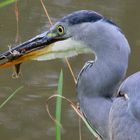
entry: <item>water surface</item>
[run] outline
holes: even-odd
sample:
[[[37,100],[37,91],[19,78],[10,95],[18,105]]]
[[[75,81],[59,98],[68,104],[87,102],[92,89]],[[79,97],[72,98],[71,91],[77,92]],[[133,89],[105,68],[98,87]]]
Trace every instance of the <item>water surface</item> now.
[[[13,69],[0,69],[0,103],[8,96],[17,88],[22,85],[24,85],[24,87],[0,112],[0,139],[7,140],[53,140],[55,139],[54,123],[51,120],[46,112],[45,107],[46,99],[52,94],[56,93],[57,83],[60,70],[63,69],[64,73],[64,90],[63,95],[75,102],[76,98],[75,86],[67,66],[64,60],[52,60],[54,61],[43,62],[39,62],[33,61],[27,62],[22,65],[22,77],[19,79],[12,79],[11,76]],[[114,1],[110,0],[106,1],[98,0],[87,0],[89,1],[81,0],[49,0],[44,2],[54,23],[56,21],[60,18],[67,14],[77,10],[86,9],[94,10],[101,13],[107,17],[113,20],[121,27],[125,34],[128,39],[131,46],[132,53],[130,59],[128,71],[127,76],[139,70],[140,66],[139,59],[140,61],[140,17],[139,15],[140,11],[139,7],[140,1],[136,0],[120,0]],[[19,4],[20,16],[19,24],[20,38],[20,43],[48,29],[49,28],[49,24],[45,14],[39,0],[22,0],[17,4]],[[7,50],[8,45],[14,46],[15,39],[16,33],[16,21],[14,11],[14,4],[0,9],[0,52],[6,50]],[[78,118],[72,110],[67,104],[68,103],[63,103],[63,107],[62,122],[63,125],[62,138],[66,140],[75,140],[79,139],[78,128]],[[92,59],[91,55],[82,55],[69,59],[69,61],[73,69],[76,76],[83,65],[88,59]],[[94,140],[94,138],[83,124],[82,127],[82,138],[88,140]],[[51,104],[52,114],[54,111],[54,100]]]

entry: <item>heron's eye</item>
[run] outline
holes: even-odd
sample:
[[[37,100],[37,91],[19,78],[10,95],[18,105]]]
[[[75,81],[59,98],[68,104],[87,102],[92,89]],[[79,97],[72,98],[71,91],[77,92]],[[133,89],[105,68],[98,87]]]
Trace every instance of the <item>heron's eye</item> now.
[[[64,33],[64,27],[62,25],[58,25],[60,26],[57,26],[57,31],[59,35],[63,35]]]

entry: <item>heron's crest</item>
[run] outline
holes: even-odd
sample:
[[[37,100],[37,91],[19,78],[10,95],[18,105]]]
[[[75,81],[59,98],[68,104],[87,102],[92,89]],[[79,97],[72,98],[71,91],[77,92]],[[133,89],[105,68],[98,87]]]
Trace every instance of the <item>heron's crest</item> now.
[[[88,22],[96,22],[102,19],[106,22],[113,25],[118,27],[113,21],[108,19],[102,15],[94,11],[90,10],[83,10],[74,12],[73,13],[66,16],[61,19],[60,22],[66,22],[70,25],[74,25],[83,23]]]
[[[93,11],[87,10],[80,10],[82,11],[77,11],[73,13],[66,16],[59,21],[62,22],[66,22],[70,25],[80,24],[86,22],[95,22],[99,20],[103,19],[103,16]]]

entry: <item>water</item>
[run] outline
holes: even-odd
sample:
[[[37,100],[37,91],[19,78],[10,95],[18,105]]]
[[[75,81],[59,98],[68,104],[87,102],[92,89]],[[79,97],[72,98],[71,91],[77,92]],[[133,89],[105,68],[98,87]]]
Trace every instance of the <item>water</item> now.
[[[58,78],[60,70],[63,69],[64,73],[64,90],[63,95],[75,102],[76,98],[75,86],[72,77],[64,60],[52,60],[54,61],[43,62],[39,62],[33,61],[27,62],[22,65],[22,77],[19,79],[12,79],[11,76],[12,72],[12,68],[6,69],[0,69],[0,103],[8,96],[17,88],[22,85],[24,85],[24,89],[21,90],[0,112],[0,139],[7,140],[39,140],[37,139],[46,140],[55,140],[55,125],[49,117],[45,109],[45,105],[47,98],[56,92]],[[125,1],[120,0],[114,1],[110,0],[106,1],[96,0],[87,0],[89,1],[81,0],[50,0],[45,2],[49,13],[52,18],[53,22],[57,21],[58,19],[71,12],[82,9],[91,9],[99,12],[113,20],[121,27],[129,41],[131,47],[132,53],[130,57],[129,66],[127,76],[139,70],[140,68],[139,60],[140,58],[140,27],[139,29],[140,22],[139,9],[140,1],[136,0],[123,0]],[[26,0],[22,1],[19,1],[20,17],[19,23],[20,37],[21,42],[26,40],[49,28],[49,24],[39,0]],[[14,45],[14,43],[16,32],[16,23],[14,11],[14,5],[10,5],[0,9],[0,51],[7,50],[7,45]],[[66,139],[69,140],[74,139],[79,139],[78,128],[78,118],[77,116],[68,105],[67,103],[63,103],[63,107],[62,122],[63,126],[62,135],[62,139]],[[74,71],[75,75],[77,75],[79,71],[87,60],[92,58],[92,56],[80,55],[80,56],[69,59]],[[94,138],[83,124],[82,127],[82,138],[89,140],[94,140]],[[54,100],[50,103],[52,115],[54,111]]]

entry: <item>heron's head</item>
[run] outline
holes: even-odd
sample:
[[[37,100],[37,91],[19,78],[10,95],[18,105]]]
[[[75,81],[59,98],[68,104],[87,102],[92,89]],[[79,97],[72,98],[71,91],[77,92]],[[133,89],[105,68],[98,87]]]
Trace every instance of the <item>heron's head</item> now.
[[[93,11],[81,10],[83,11],[78,11],[73,13],[66,16],[61,19],[47,31],[25,42],[25,43],[21,44],[14,48],[0,55],[0,60],[6,60],[6,63],[5,61],[0,64],[1,67],[4,67],[13,65],[18,64],[30,59],[45,60],[59,58],[68,57],[76,55],[82,53],[89,53],[95,51],[95,53],[104,52],[105,52],[106,48],[109,44],[113,44],[117,46],[113,49],[115,50],[119,50],[122,45],[124,45],[124,41],[121,40],[123,39],[117,35],[120,34],[123,36],[118,27],[113,23],[105,18],[101,15]],[[115,42],[119,41],[116,39],[120,39],[119,45]],[[102,48],[98,46],[103,46]]]

